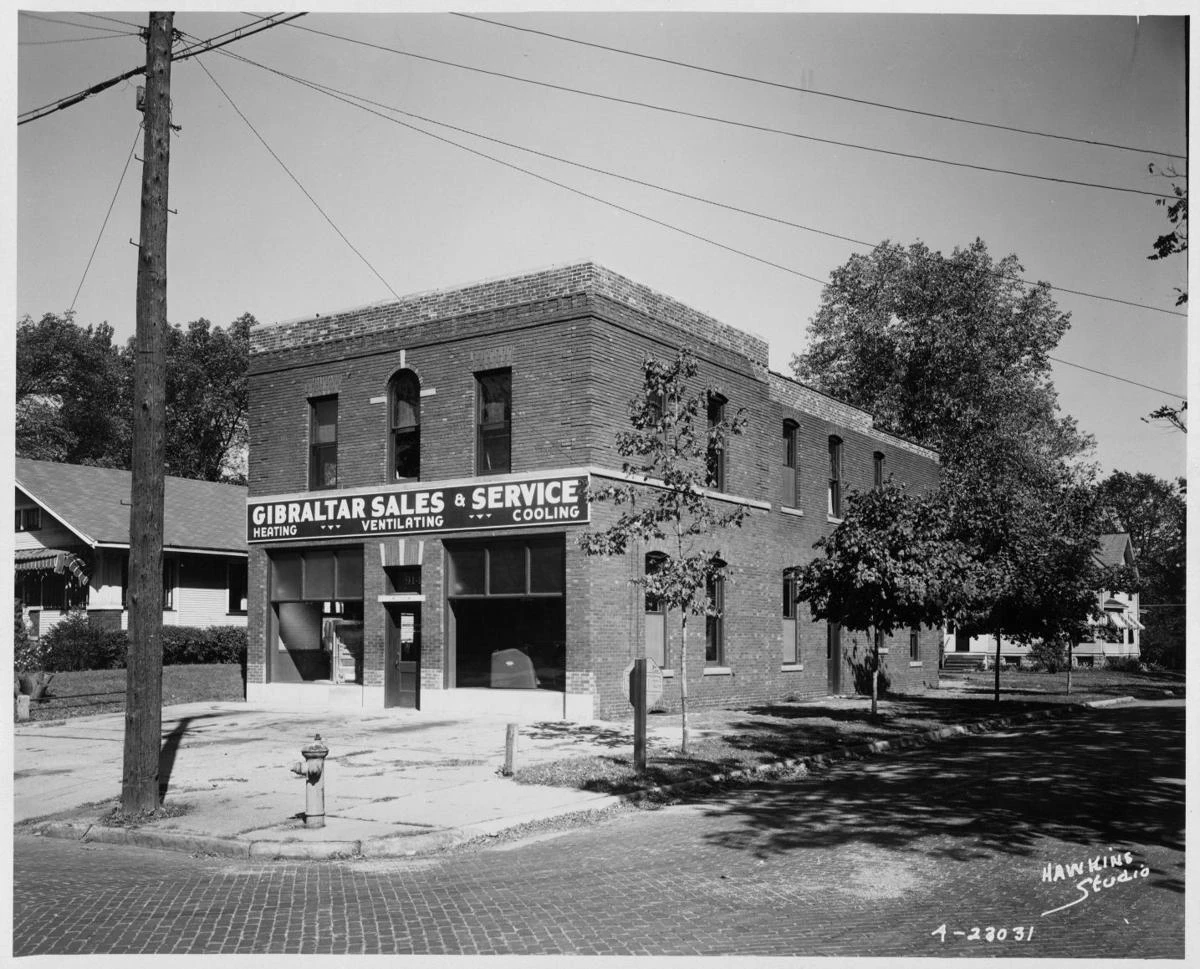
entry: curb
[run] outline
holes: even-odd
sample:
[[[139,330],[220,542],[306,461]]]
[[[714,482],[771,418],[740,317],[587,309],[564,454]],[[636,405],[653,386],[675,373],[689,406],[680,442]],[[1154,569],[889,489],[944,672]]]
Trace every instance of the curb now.
[[[647,787],[622,795],[624,800],[635,801],[654,795],[667,795],[690,788],[746,780],[794,771],[803,776],[813,768],[893,750],[899,750],[924,746],[936,741],[956,736],[982,733],[1033,721],[1075,715],[1078,705],[1067,704],[1042,710],[939,728],[920,734],[859,744],[805,757],[771,762],[735,771],[720,773],[667,785]],[[1107,706],[1126,698],[1120,698],[1115,701],[1097,701]]]
[[[1135,702],[1135,698],[1131,696],[1119,696],[1121,697],[1108,698],[1101,700],[1091,701],[1085,702],[1082,706],[1093,708],[1102,708]]]
[[[264,860],[341,860],[353,858],[398,858],[430,853],[540,820],[583,814],[594,809],[582,808],[560,814],[553,811],[533,812],[523,816],[411,836],[345,841],[244,841],[206,836],[107,826],[90,822],[52,821],[35,825],[31,830],[34,835],[61,839],[122,845],[224,857]],[[952,737],[983,733],[1029,722],[1075,715],[1081,707],[1105,707],[1133,701],[1133,697],[1120,697],[1080,704],[1067,704],[1042,710],[942,727],[919,734],[859,744],[804,757],[775,761],[743,769],[694,778],[668,785],[653,785],[622,794],[597,796],[597,801],[610,797],[633,804],[651,797],[666,797],[689,789],[763,778],[792,771],[803,777],[815,768],[895,750],[914,748]]]

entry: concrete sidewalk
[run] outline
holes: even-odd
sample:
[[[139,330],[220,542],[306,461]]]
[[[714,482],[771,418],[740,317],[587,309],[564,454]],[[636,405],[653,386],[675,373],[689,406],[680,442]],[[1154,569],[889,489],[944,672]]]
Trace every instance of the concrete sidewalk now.
[[[252,708],[240,703],[196,703],[164,709],[161,779],[167,784],[164,806],[186,808],[181,814],[132,829],[97,824],[119,799],[123,756],[124,714],[15,726],[14,822],[44,821],[34,828],[48,834],[250,857],[392,856],[419,853],[525,823],[615,805],[618,797],[564,788],[518,784],[503,774],[507,719],[501,718],[434,720],[414,710],[290,713]],[[629,724],[522,724],[516,765],[596,753],[632,756],[632,732]],[[317,732],[330,751],[326,764],[326,826],[319,829],[304,829],[305,782],[290,771]]]

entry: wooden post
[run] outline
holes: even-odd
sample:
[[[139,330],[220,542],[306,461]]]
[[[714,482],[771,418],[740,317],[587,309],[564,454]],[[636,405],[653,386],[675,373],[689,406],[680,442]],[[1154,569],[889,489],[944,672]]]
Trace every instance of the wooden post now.
[[[503,770],[504,776],[512,776],[516,767],[516,760],[518,741],[518,724],[512,723],[507,725],[506,735],[505,762]]]
[[[162,559],[164,490],[166,277],[168,184],[170,135],[170,85],[173,12],[150,12],[146,46],[145,134],[136,304],[132,476],[130,527],[127,686],[121,807],[127,814],[153,811],[159,806],[159,759],[161,743],[162,601]]]
[[[639,773],[644,773],[646,769],[647,695],[647,660],[643,657],[634,660],[633,669],[630,674],[630,694],[634,709],[634,758],[635,770]]]

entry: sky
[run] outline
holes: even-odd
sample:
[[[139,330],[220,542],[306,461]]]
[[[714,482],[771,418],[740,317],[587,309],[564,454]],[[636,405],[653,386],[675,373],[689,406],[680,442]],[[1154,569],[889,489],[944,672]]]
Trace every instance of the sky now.
[[[693,12],[497,13],[472,11],[518,30],[449,13],[313,13],[174,66],[168,257],[168,320],[180,324],[202,317],[222,326],[248,311],[263,323],[332,312],[430,290],[589,259],[770,342],[771,369],[788,374],[831,270],[884,240],[904,245],[920,240],[946,254],[981,237],[995,259],[1015,252],[1028,278],[1145,307],[1057,291],[1054,299],[1073,319],[1053,368],[1062,408],[1096,438],[1099,466],[1171,477],[1186,474],[1186,436],[1142,417],[1187,395],[1187,322],[1173,290],[1187,285],[1185,255],[1151,262],[1152,242],[1170,226],[1150,193],[1171,191],[1147,166],[1184,166],[1186,83],[1184,20],[1178,16],[996,15],[697,11]],[[78,323],[110,322],[122,342],[133,334],[141,164],[129,154],[142,155],[134,79],[15,129],[15,318],[73,309]],[[17,17],[14,113],[41,107],[144,63],[143,12],[30,10]],[[182,10],[174,24],[192,42],[249,24],[257,15]],[[1124,146],[1126,150],[931,118],[914,110]],[[376,102],[369,113],[264,68]],[[1040,175],[1040,180],[908,158],[902,153]],[[631,56],[624,51],[705,67],[707,71]],[[612,49],[583,46],[529,31],[548,32]],[[652,183],[696,198],[683,198],[629,180]],[[1080,369],[1107,371],[1145,388]]]

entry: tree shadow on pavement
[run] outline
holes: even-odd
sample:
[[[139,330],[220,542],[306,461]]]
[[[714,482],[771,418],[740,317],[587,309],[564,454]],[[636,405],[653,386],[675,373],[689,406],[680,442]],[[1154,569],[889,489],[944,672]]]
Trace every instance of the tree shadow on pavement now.
[[[1085,711],[1073,718],[945,742],[905,757],[889,755],[820,771],[800,781],[732,793],[706,810],[740,823],[712,836],[712,842],[765,857],[794,849],[835,848],[866,842],[882,848],[938,855],[960,861],[1002,854],[1029,856],[1040,838],[1053,837],[1084,846],[1113,846],[1135,843],[1184,850],[1184,709],[1178,706]]]

